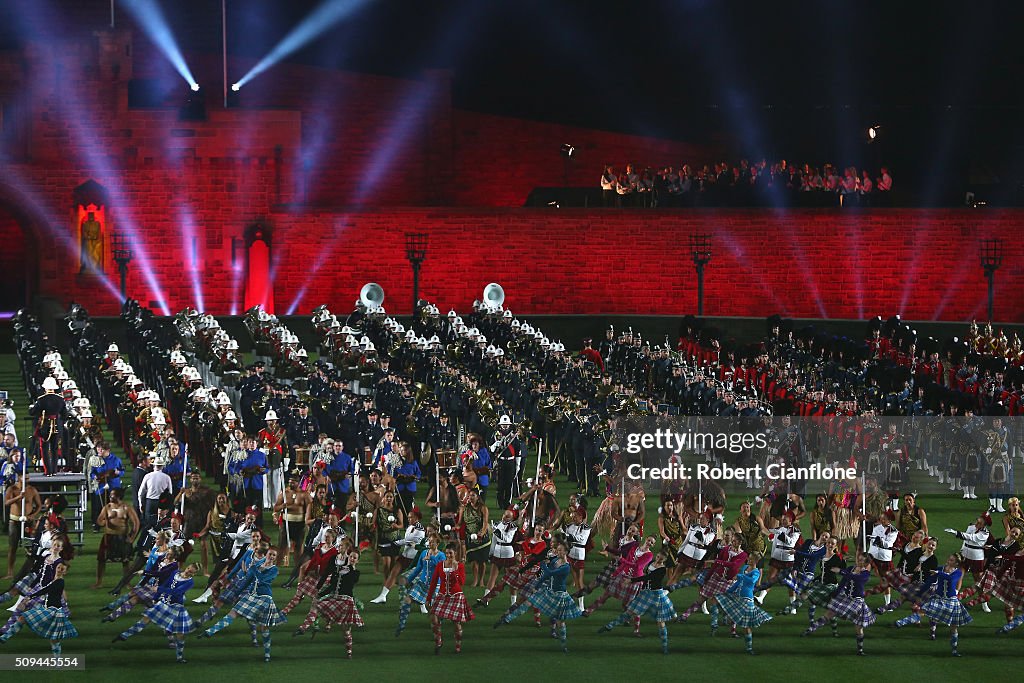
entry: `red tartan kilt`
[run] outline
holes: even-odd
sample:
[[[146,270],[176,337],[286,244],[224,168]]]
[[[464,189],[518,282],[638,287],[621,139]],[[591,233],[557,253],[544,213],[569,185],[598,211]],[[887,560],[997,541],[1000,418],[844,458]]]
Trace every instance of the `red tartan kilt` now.
[[[714,596],[724,594],[736,579],[727,577],[724,573],[714,573],[706,579],[704,584],[699,591],[700,595],[705,598]]]
[[[319,576],[313,572],[309,572],[298,585],[295,592],[296,595],[304,595],[313,599],[315,599],[317,595],[317,585],[319,580]]]
[[[792,569],[794,562],[790,561],[779,560],[774,558],[772,558],[769,563],[769,566],[777,569],[781,571],[786,571]]]
[[[455,594],[443,594],[435,596],[430,608],[430,613],[442,620],[449,620],[455,622],[465,622],[473,619],[474,615],[467,604],[464,593],[457,593]]]
[[[584,570],[585,566],[585,560],[576,560],[569,557],[568,562],[572,570]]]
[[[510,570],[507,585],[513,589],[520,590],[524,588],[538,576],[539,572],[539,565],[536,565],[528,569]]]
[[[329,623],[362,627],[364,623],[352,597],[348,596],[338,596],[340,597],[320,600],[317,606],[319,616]]]
[[[999,599],[1007,606],[1016,610],[1020,610],[1024,609],[1024,579],[1010,578],[1004,578],[995,584],[992,590],[992,594]]]
[[[976,594],[981,595],[986,595],[991,594],[996,584],[996,576],[994,571],[990,570],[986,570],[980,575],[979,579],[975,584]]]
[[[620,600],[624,603],[628,603],[639,592],[640,584],[631,582],[629,577],[624,575],[618,575],[612,579],[608,586],[607,591],[613,597]]]

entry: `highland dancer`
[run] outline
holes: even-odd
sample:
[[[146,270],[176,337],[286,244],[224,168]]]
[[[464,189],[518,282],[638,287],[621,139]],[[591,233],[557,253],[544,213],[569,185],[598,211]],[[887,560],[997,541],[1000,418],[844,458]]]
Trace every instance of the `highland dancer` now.
[[[467,604],[463,589],[466,577],[461,544],[457,542],[451,542],[446,547],[445,560],[435,566],[428,591],[427,605],[431,615],[431,622],[435,643],[435,655],[440,653],[442,645],[441,620],[450,620],[454,623],[455,654],[461,653],[463,630],[463,624],[475,617]]]
[[[523,614],[531,605],[553,620],[564,652],[568,653],[566,621],[578,618],[582,615],[575,600],[566,592],[566,584],[570,571],[568,560],[568,546],[563,542],[557,542],[554,547],[555,556],[544,565],[538,581],[541,587],[524,602],[507,612],[495,623],[494,628],[509,623]]]
[[[244,596],[240,599],[226,616],[200,634],[200,638],[209,638],[227,627],[239,616],[244,617],[252,625],[258,626],[262,633],[264,661],[269,662],[271,658],[271,648],[272,642],[270,628],[287,620],[286,616],[281,613],[274,602],[272,594],[272,583],[279,571],[276,565],[277,551],[264,542],[259,549],[266,557],[262,564],[250,567],[247,573],[247,584],[251,585]]]
[[[356,569],[360,553],[349,545],[348,550],[336,557],[327,573],[321,579],[322,584],[315,610],[311,610],[305,621],[293,635],[302,635],[312,626],[314,630],[313,638],[321,628],[313,623],[321,616],[325,623],[324,630],[329,633],[333,624],[342,625],[345,629],[346,657],[351,659],[353,655],[353,644],[352,627],[362,627],[364,624],[353,594],[354,587],[358,582],[361,573]]]
[[[184,636],[194,630],[196,626],[184,606],[185,595],[194,585],[193,577],[201,569],[197,563],[187,566],[182,572],[177,572],[160,585],[155,602],[142,615],[141,619],[114,638],[112,642],[124,641],[140,632],[152,622],[161,628],[173,641],[177,663],[187,663],[184,654],[185,645]]]
[[[508,567],[500,581],[480,599],[476,601],[476,606],[487,606],[492,599],[501,593],[506,585],[510,587],[512,607],[524,603],[531,593],[535,590],[536,580],[541,571],[541,562],[548,553],[548,541],[545,535],[544,525],[538,524],[533,527],[533,536],[523,542],[516,554],[518,562],[512,566]],[[539,611],[536,618],[539,626]]]
[[[147,608],[153,605],[161,584],[177,572],[179,551],[178,547],[168,547],[164,544],[165,551],[160,551],[161,543],[160,536],[165,536],[167,532],[161,532],[158,536],[156,543],[151,551],[141,578],[137,584],[125,595],[104,607],[100,610],[110,610],[109,614],[102,618],[101,622],[112,622],[131,611],[137,604],[142,603]]]
[[[620,563],[613,578],[605,592],[582,615],[589,616],[601,606],[610,596],[621,600],[624,610],[641,589],[639,584],[631,580],[644,574],[647,566],[653,560],[653,554],[651,550],[656,540],[653,536],[649,536],[631,548],[625,548],[620,556]],[[634,634],[639,638],[640,628],[640,617],[635,617],[634,622]]]
[[[667,571],[666,562],[674,556],[674,549],[668,545],[654,558],[643,575],[631,580],[641,586],[640,592],[630,601],[625,610],[616,619],[601,627],[597,633],[603,633],[632,619],[649,617],[657,622],[663,654],[669,655],[667,622],[676,619],[676,612],[669,596],[669,592],[663,587]]]
[[[339,551],[336,545],[338,534],[334,529],[328,528],[324,534],[323,542],[315,549],[311,558],[303,564],[299,574],[299,582],[294,596],[285,607],[280,611],[287,616],[305,597],[309,597],[315,605],[317,599],[317,591],[320,583],[321,575],[326,573],[326,568],[333,562]]]
[[[263,541],[263,533],[258,529],[252,529],[250,536],[252,540],[249,548],[244,552],[229,572],[222,579],[223,589],[219,592],[212,605],[199,617],[198,624],[203,624],[212,619],[224,605],[232,605],[237,602],[247,587],[250,579],[249,570],[264,564],[266,553],[260,549],[268,544]],[[256,625],[250,621],[250,638],[254,647],[258,647],[259,643]]]
[[[717,619],[719,606],[736,627],[744,629],[746,652],[751,655],[757,654],[753,649],[752,630],[771,620],[771,615],[757,605],[754,598],[754,590],[760,578],[760,570],[755,566],[762,558],[756,553],[749,556],[749,563],[742,567],[735,580],[725,594],[712,598],[711,617],[712,636],[718,627]]]
[[[961,656],[958,650],[958,631],[960,626],[969,624],[973,619],[957,597],[963,578],[959,557],[955,554],[949,556],[944,567],[937,572],[935,595],[921,607],[921,611],[930,619],[930,638],[935,641],[937,627],[939,623],[951,627],[950,643],[953,657]]]
[[[413,602],[419,603],[422,612],[426,613],[431,579],[437,566],[445,561],[447,555],[439,549],[440,537],[435,534],[430,534],[427,538],[427,549],[421,553],[413,570],[409,573],[399,609],[399,622],[395,632],[395,637],[399,637],[406,626]]]
[[[828,603],[826,615],[812,622],[803,635],[808,636],[835,617],[851,621],[855,625],[858,655],[864,655],[864,629],[874,623],[876,617],[866,604],[864,597],[864,589],[871,575],[869,555],[861,552],[857,556],[854,568],[849,568],[839,571],[842,578],[832,598]]]
[[[5,643],[16,634],[26,625],[38,636],[50,641],[52,655],[59,656],[62,652],[62,641],[79,635],[70,620],[64,590],[67,564],[61,563],[54,566],[53,580],[40,587],[34,592],[26,595],[31,599],[43,599],[43,604],[36,604],[23,612],[17,613],[13,621],[0,636],[0,644]]]
[[[742,550],[742,536],[726,529],[725,536],[730,540],[730,545],[721,549],[711,566],[706,572],[702,579],[698,577],[701,586],[698,598],[676,619],[680,622],[684,622],[711,599],[726,592],[734,582],[737,574],[742,566],[747,563],[748,557],[747,553]]]
[[[796,614],[801,604],[799,598],[814,581],[817,575],[819,563],[825,558],[828,543],[831,537],[829,533],[825,532],[816,540],[806,539],[795,552],[796,556],[793,568],[790,573],[781,578],[781,583],[790,589],[790,599],[789,604],[777,613],[777,615]]]

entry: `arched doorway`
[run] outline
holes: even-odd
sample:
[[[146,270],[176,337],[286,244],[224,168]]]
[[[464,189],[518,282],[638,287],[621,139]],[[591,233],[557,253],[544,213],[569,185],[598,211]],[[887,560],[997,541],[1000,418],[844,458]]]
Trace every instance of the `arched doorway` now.
[[[38,256],[33,235],[24,216],[14,207],[0,199],[0,279],[0,315],[8,315],[30,304],[35,291],[38,268]]]

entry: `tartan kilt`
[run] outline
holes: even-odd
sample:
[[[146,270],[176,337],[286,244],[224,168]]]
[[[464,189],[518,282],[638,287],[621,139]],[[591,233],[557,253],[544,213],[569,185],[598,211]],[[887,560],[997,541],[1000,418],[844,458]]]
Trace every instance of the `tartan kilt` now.
[[[148,583],[146,584],[137,586],[131,589],[130,594],[138,599],[138,601],[142,603],[148,607],[153,605],[158,588],[155,584]]]
[[[296,588],[295,595],[303,595],[309,597],[315,601],[317,597],[317,585],[320,577],[317,575],[312,573],[308,573],[299,583]]]
[[[627,603],[635,597],[639,591],[640,584],[631,582],[629,577],[622,575],[618,575],[612,580],[607,587],[607,592],[613,597],[620,600],[624,603]]]
[[[1004,577],[996,583],[992,590],[992,594],[998,598],[1007,606],[1017,610],[1024,609],[1024,579]]]
[[[617,569],[618,561],[614,559],[606,565],[597,576],[595,580],[597,586],[607,587],[611,583],[616,567]]]
[[[837,584],[812,583],[806,592],[806,599],[812,604],[816,606],[823,607],[829,604],[837,588]]]
[[[959,626],[971,623],[973,618],[956,597],[939,597],[935,596],[922,606],[921,611],[931,620],[947,626]]]
[[[14,584],[13,589],[17,589],[20,595],[26,595],[34,591],[35,585],[38,578],[37,572],[29,572],[28,574]]]
[[[996,583],[997,579],[995,572],[990,569],[983,571],[978,580],[974,585],[976,589],[976,594],[981,595],[987,595],[992,593]]]
[[[664,622],[674,620],[677,614],[671,601],[667,590],[662,589],[644,590],[631,600],[626,610],[637,617],[649,617],[655,621]]]
[[[466,601],[464,593],[460,592],[455,594],[440,594],[435,596],[430,608],[430,612],[440,620],[449,620],[455,622],[466,622],[472,620],[474,616]]]
[[[507,569],[515,566],[517,562],[516,557],[505,558],[501,558],[491,555],[488,559],[491,564],[501,569]]]
[[[792,573],[781,579],[781,583],[791,589],[798,595],[802,593],[813,583],[815,577],[814,573],[803,572],[794,574]]]
[[[706,598],[711,597],[725,593],[736,579],[728,577],[724,574],[719,572],[708,575],[703,581],[699,592],[700,596]]]
[[[254,624],[270,627],[286,622],[287,618],[275,605],[272,596],[250,594],[245,596],[233,607],[234,611]]]
[[[183,605],[169,603],[162,600],[156,602],[153,606],[145,610],[142,616],[150,619],[151,622],[162,629],[167,633],[180,634],[186,634],[192,632],[196,627],[193,621]]]
[[[528,568],[522,567],[518,569],[510,570],[506,584],[512,589],[519,591],[523,590],[540,574],[540,564]]]
[[[233,581],[221,590],[216,599],[225,604],[231,604],[239,600],[243,586],[240,580]]]
[[[931,597],[934,590],[934,584],[930,583],[911,582],[895,586],[898,593],[902,596],[905,601],[909,601],[917,604],[925,602],[927,598]]]
[[[700,586],[704,586],[707,580],[711,573],[711,569],[707,568],[699,571],[694,578],[694,582]]]
[[[425,581],[416,581],[407,588],[406,595],[414,602],[421,604],[425,604],[427,597],[427,593],[428,587]]]
[[[577,601],[570,596],[568,592],[564,591],[555,592],[547,588],[542,588],[531,595],[528,599],[530,603],[547,617],[560,621],[572,620],[581,617],[583,613],[579,608]]]
[[[339,596],[320,600],[317,605],[319,617],[323,619],[328,623],[362,627],[364,624],[355,601],[351,596]]]
[[[71,622],[66,609],[62,607],[58,608],[49,608],[42,604],[26,611],[21,615],[24,619],[27,626],[38,636],[47,640],[60,641],[70,638],[78,637],[79,633]]]
[[[862,627],[868,627],[875,622],[876,616],[866,603],[863,597],[852,597],[844,592],[835,595],[827,604],[827,609],[833,612],[838,617]]]
[[[757,605],[753,598],[744,598],[734,593],[717,596],[716,600],[728,618],[739,628],[756,628],[772,619],[771,615]]]
[[[898,589],[902,586],[912,583],[912,580],[910,576],[898,568],[894,568],[885,574],[885,579],[888,585],[892,588]]]

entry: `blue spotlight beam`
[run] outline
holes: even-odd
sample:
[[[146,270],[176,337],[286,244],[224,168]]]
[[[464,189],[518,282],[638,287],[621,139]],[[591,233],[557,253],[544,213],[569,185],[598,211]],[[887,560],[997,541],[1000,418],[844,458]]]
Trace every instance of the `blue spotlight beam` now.
[[[152,41],[164,54],[193,91],[197,91],[199,86],[192,74],[180,50],[169,25],[157,0],[121,0],[121,3],[140,25]]]
[[[326,0],[283,38],[275,47],[232,86],[232,90],[238,90],[253,78],[316,39],[340,21],[346,18],[367,4],[371,0]]]

